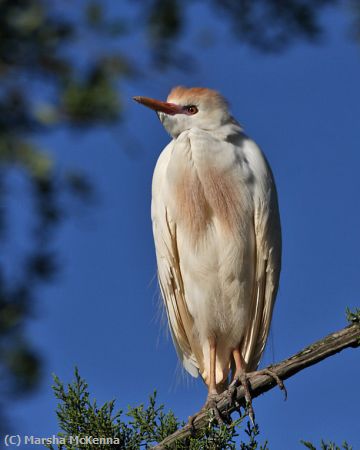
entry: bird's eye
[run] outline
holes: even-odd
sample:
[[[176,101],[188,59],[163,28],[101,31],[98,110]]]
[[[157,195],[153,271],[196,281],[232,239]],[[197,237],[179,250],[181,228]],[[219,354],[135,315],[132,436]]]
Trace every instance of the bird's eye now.
[[[198,108],[194,105],[188,105],[184,107],[184,111],[185,110],[187,114],[192,115],[196,114],[198,112]]]

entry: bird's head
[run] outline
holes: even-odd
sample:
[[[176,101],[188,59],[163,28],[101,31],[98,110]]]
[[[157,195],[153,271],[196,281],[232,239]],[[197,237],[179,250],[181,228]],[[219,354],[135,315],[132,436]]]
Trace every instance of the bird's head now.
[[[217,91],[205,88],[187,88],[179,86],[172,89],[166,101],[161,101],[141,96],[133,97],[136,101],[156,111],[166,130],[175,138],[184,131],[196,127],[205,130],[214,130],[218,128],[229,120],[230,116],[227,102]]]

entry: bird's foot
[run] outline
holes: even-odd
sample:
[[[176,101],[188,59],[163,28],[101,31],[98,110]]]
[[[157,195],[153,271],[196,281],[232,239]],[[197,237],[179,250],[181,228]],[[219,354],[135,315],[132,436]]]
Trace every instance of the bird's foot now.
[[[217,403],[223,398],[221,395],[217,394],[208,394],[207,400],[206,401],[204,405],[199,412],[194,415],[189,417],[188,422],[188,423],[194,431],[194,428],[195,430],[194,423],[195,419],[202,413],[206,411],[210,412],[213,416],[219,425],[223,425],[226,421],[227,423],[227,418],[224,418],[219,410],[217,406]]]
[[[243,387],[246,404],[247,412],[251,421],[254,426],[255,422],[255,417],[254,410],[252,404],[252,400],[249,387],[249,382],[248,378],[249,374],[243,372],[236,375],[232,382],[229,386],[228,390],[228,394],[229,402],[234,403],[234,397],[236,392],[236,388],[240,385]]]
[[[285,386],[283,382],[277,374],[273,371],[269,369],[262,369],[262,370],[247,373],[243,372],[236,375],[233,381],[229,386],[228,391],[228,399],[229,403],[234,404],[236,391],[236,388],[240,385],[243,387],[247,410],[250,419],[253,424],[255,423],[255,417],[254,410],[252,404],[252,398],[250,393],[249,382],[253,378],[260,375],[266,375],[272,378],[284,393],[284,399],[287,400],[287,391]]]

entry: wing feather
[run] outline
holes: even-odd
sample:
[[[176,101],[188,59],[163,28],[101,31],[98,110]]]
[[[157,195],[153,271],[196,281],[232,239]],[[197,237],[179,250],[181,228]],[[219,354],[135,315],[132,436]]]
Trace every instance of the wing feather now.
[[[153,191],[152,212],[153,230],[157,259],[159,283],[167,315],[172,338],[178,355],[185,368],[192,376],[197,377],[199,372],[203,370],[203,357],[202,350],[198,343],[194,337],[194,326],[193,319],[189,311],[186,303],[177,242],[176,225],[171,219],[166,204],[166,200],[163,196],[163,184],[166,179],[166,169],[169,156],[170,148],[166,147],[159,159],[154,172],[153,183]]]
[[[250,323],[242,345],[244,358],[248,365],[247,370],[250,371],[256,370],[265,347],[270,328],[272,314],[278,287],[281,263],[281,230],[276,189],[271,171],[264,159],[264,166],[268,177],[263,177],[264,182],[259,184],[260,188],[255,194],[255,199],[254,228],[256,247],[256,261],[252,308]]]

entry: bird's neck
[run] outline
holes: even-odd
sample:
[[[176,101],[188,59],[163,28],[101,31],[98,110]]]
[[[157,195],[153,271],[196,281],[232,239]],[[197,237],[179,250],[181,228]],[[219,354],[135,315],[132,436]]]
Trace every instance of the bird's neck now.
[[[183,140],[185,135],[186,136],[192,133],[207,133],[212,136],[212,137],[221,141],[226,141],[233,136],[240,135],[244,135],[244,131],[241,125],[230,115],[221,125],[215,128],[199,128],[195,127],[183,130],[179,135],[173,136],[173,140],[174,144]]]

